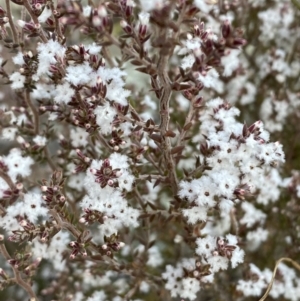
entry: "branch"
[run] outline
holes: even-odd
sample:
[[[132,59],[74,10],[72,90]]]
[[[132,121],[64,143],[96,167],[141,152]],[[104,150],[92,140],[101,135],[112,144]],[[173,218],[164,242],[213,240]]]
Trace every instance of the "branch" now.
[[[27,292],[31,299],[29,300],[32,301],[38,301],[38,299],[32,288],[21,276],[20,272],[12,265],[11,266],[13,270],[14,274],[15,277],[12,279],[11,280],[18,284],[20,286]],[[5,247],[4,243],[0,243],[0,252],[7,261],[11,259],[11,257]]]
[[[44,154],[48,163],[52,170],[52,171],[56,171],[60,169],[56,166],[56,164],[52,159],[50,155],[49,151],[47,147],[47,144],[44,148]]]
[[[144,175],[139,175],[139,177],[135,179],[138,180],[146,180],[150,178],[153,179],[160,179],[163,183],[166,179],[167,178],[160,175],[150,174],[142,174]]]
[[[162,53],[161,54],[158,64],[158,75],[160,83],[163,88],[162,95],[160,99],[160,129],[162,141],[161,145],[166,164],[166,167],[169,172],[170,179],[172,188],[173,194],[176,195],[178,191],[178,182],[175,165],[173,158],[171,154],[171,141],[169,137],[166,137],[166,132],[168,131],[170,118],[169,105],[172,90],[167,72],[167,68],[170,55]],[[165,51],[164,47],[161,51]]]
[[[23,4],[27,10],[33,21],[36,25],[40,25],[39,20],[38,22],[38,17],[36,16],[32,10],[30,3],[29,4],[28,0],[23,0]],[[48,41],[42,28],[40,28],[40,33],[39,35],[41,39],[44,43],[47,43]]]
[[[140,54],[133,49],[133,48],[126,44],[123,44],[120,42],[108,32],[105,32],[104,34],[108,39],[110,43],[118,47],[121,51],[122,52],[131,57],[133,56],[135,60],[138,60],[141,64],[146,66],[148,68],[155,69],[155,66],[150,62],[144,58],[140,58]]]
[[[50,8],[54,17],[55,26],[56,30],[56,32],[61,42],[62,41],[65,39],[65,38],[62,32],[61,27],[59,23],[59,19],[56,17],[54,12],[55,10],[54,6],[53,1],[49,1],[50,3]]]
[[[16,189],[15,186],[14,182],[12,180],[8,174],[4,172],[0,171],[0,177],[8,184],[9,188],[13,191]]]
[[[187,133],[188,129],[185,129],[185,128],[188,124],[192,122],[194,115],[194,106],[193,106],[195,99],[193,99],[190,103],[189,110],[185,120],[184,126],[177,141],[177,146],[180,146],[185,137]]]
[[[57,223],[59,227],[59,228],[68,230],[68,231],[72,233],[73,236],[77,239],[80,235],[81,234],[73,225],[68,222],[63,221],[59,214],[57,213],[55,209],[50,209],[49,212],[50,212]]]
[[[290,262],[294,267],[300,271],[300,265],[296,262],[293,260],[289,258],[282,257],[276,262],[272,277],[271,282],[269,284],[267,289],[265,293],[261,299],[258,300],[260,301],[264,301],[268,296],[273,284],[276,274],[279,264],[283,261]]]
[[[30,97],[30,92],[27,88],[25,94],[25,99],[26,103],[30,108],[32,112],[34,120],[34,133],[37,135],[39,132],[39,114],[36,108],[32,103]]]
[[[11,30],[12,30],[13,38],[15,44],[19,44],[18,34],[14,23],[13,20],[11,13],[10,0],[6,0],[6,5],[7,15],[8,17]]]

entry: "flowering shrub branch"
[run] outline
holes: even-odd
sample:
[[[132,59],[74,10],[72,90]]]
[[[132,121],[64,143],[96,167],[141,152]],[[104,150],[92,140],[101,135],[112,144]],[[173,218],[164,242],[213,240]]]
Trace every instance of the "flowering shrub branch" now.
[[[299,148],[298,134],[300,74],[299,54],[299,12],[289,0],[255,1],[176,1],[148,0],[77,1],[5,0],[6,8],[0,7],[0,67],[1,87],[0,96],[0,228],[1,234],[0,251],[0,297],[13,299],[96,301],[196,299],[241,300],[264,299],[268,296],[282,300],[299,300],[299,275],[282,262],[290,262],[299,270],[299,206],[300,190],[299,161],[296,155]],[[273,273],[269,269],[280,256]]]

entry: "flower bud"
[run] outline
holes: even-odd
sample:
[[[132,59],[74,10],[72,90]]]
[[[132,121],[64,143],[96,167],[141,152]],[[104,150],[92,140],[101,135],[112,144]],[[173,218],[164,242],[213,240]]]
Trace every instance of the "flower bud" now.
[[[120,23],[120,25],[127,34],[131,34],[132,32],[132,28],[125,20],[121,20]]]
[[[227,19],[222,25],[222,35],[225,39],[229,37],[231,33],[231,28],[230,23]]]

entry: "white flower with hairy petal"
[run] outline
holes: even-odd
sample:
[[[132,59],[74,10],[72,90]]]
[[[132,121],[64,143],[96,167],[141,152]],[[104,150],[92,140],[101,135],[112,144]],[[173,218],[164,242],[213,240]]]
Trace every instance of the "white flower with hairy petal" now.
[[[94,71],[90,66],[88,62],[84,62],[83,64],[72,66],[68,66],[66,69],[66,75],[65,79],[71,84],[75,86],[84,85],[90,85],[92,86],[96,83],[91,79],[95,79],[95,75],[93,77]]]
[[[222,81],[219,80],[219,75],[217,71],[213,68],[212,68],[204,75],[200,74],[202,73],[197,73],[197,80],[201,81],[206,88],[211,88],[219,93],[222,93],[224,89],[224,85]]]
[[[24,82],[25,84],[26,77],[18,72],[15,72],[11,74],[9,78],[12,83],[11,84],[11,88],[14,89],[20,89],[24,87]]]
[[[140,0],[140,2],[142,10],[147,12],[150,11],[155,10],[159,10],[165,6],[168,2],[169,1],[163,0],[155,0],[151,1],[147,0]]]
[[[107,297],[106,298],[106,294],[102,291],[96,291],[98,292],[94,292],[92,296],[87,299],[87,301],[105,301]]]
[[[20,149],[14,148],[15,149],[11,149],[9,154],[8,155],[3,157],[3,162],[7,165],[8,169],[8,174],[12,179],[14,182],[16,179],[17,175],[19,175],[23,177],[27,177],[31,174],[31,170],[30,167],[34,162],[34,160],[30,157],[23,157]]]
[[[39,146],[45,146],[47,142],[47,138],[39,135],[37,136],[33,139],[33,143],[34,142]]]
[[[30,97],[33,99],[39,100],[43,99],[52,99],[55,95],[55,90],[54,85],[42,83],[36,83],[35,85],[35,89],[30,93]]]
[[[238,68],[240,64],[240,60],[238,58],[239,53],[240,55],[241,50],[237,49],[231,49],[227,54],[221,58],[221,64],[222,64],[224,68],[223,75],[227,77],[227,76],[231,76],[234,71]]]
[[[42,14],[39,15],[38,20],[41,23],[43,23],[47,21],[49,17],[50,18],[52,16],[52,12],[51,9],[46,6],[45,6],[43,11]]]
[[[66,104],[70,102],[72,98],[75,94],[75,92],[73,88],[71,88],[70,84],[67,82],[64,83],[59,85],[58,84],[55,88],[55,92],[54,101],[59,104]]]
[[[115,67],[110,69],[108,68],[100,67],[97,71],[97,75],[106,85],[107,91],[106,96],[107,98],[116,102],[123,106],[127,106],[128,102],[126,98],[131,95],[131,91],[124,89],[125,82],[122,77],[128,76],[126,72],[120,69]]]
[[[103,224],[100,225],[98,235],[95,239],[100,242],[104,235],[109,236],[115,233],[124,227],[131,227],[135,228],[139,225],[138,218],[140,214],[139,210],[129,206],[122,193],[122,188],[126,188],[131,189],[131,182],[128,187],[124,186],[121,182],[120,187],[115,188],[108,185],[102,188],[100,184],[95,182],[95,176],[90,170],[101,168],[103,161],[93,160],[90,165],[91,169],[87,170],[86,176],[84,180],[84,186],[87,190],[87,194],[81,201],[80,206],[83,210],[85,209],[96,210],[102,213],[106,218]],[[113,153],[108,159],[113,170],[119,167],[121,176],[115,179],[117,182],[120,178],[123,182],[124,179],[133,180],[134,178],[131,174],[129,169],[128,158],[127,156],[117,153]],[[126,178],[122,178],[122,174],[128,175]]]
[[[93,44],[86,45],[84,46],[86,50],[87,50],[89,54],[94,55],[95,55],[99,54],[102,48],[102,47],[96,44],[97,43],[91,43]]]
[[[32,242],[32,247],[31,251],[34,258],[43,257],[41,258],[48,259],[52,263],[55,270],[59,271],[63,271],[65,268],[65,261],[63,258],[63,253],[68,249],[68,245],[70,241],[69,233],[64,231],[60,231],[54,235],[48,243],[41,243],[37,237]]]
[[[114,119],[117,114],[116,109],[113,107],[107,102],[105,102],[104,105],[100,106],[97,107],[94,111],[94,112],[96,116],[96,121],[100,128],[99,132],[105,135],[106,135],[112,132],[112,123]]]
[[[22,52],[18,52],[18,54],[12,58],[13,61],[15,65],[20,65],[20,66],[24,64],[25,63],[23,58],[23,54]]]
[[[33,223],[37,222],[39,216],[43,217],[47,217],[48,213],[48,209],[44,206],[44,201],[41,194],[28,192],[28,193],[24,194],[24,197],[23,202],[19,202],[17,203],[13,206],[15,210],[15,214],[18,215],[25,217],[26,216],[29,221]]]
[[[35,75],[33,76],[33,80],[38,81],[42,76],[46,76],[51,75],[49,68],[51,64],[55,64],[57,63],[57,59],[62,59],[65,53],[66,49],[58,42],[51,39],[46,43],[40,43],[37,48],[39,62],[37,71]]]
[[[70,134],[70,138],[72,146],[73,146],[76,148],[81,147],[85,147],[88,143],[87,138],[88,140],[89,134],[85,129],[84,129],[77,127],[75,129],[71,129]]]
[[[7,128],[2,129],[1,138],[4,139],[11,141],[15,140],[17,131],[17,128],[9,127],[5,127]]]
[[[166,280],[165,288],[170,291],[171,297],[175,298],[178,296],[182,298],[187,298],[193,301],[196,297],[196,295],[200,289],[200,284],[198,279],[188,277],[184,276],[187,272],[192,272],[195,268],[195,259],[193,258],[187,259],[185,258],[178,262],[175,268],[172,266],[167,264],[165,272],[162,274],[162,278]]]

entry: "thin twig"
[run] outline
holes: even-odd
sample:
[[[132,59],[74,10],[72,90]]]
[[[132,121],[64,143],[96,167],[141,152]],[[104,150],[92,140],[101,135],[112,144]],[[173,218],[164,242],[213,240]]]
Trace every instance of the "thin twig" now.
[[[59,23],[59,19],[55,16],[54,12],[55,10],[54,6],[53,1],[50,1],[50,8],[54,17],[55,27],[57,35],[59,38],[60,42],[64,40],[65,38],[62,32],[61,27]]]
[[[132,288],[128,291],[124,297],[124,300],[128,301],[131,300],[131,299],[138,289],[140,285],[140,282],[142,281],[137,281],[133,288]]]
[[[154,159],[150,153],[148,154],[146,154],[145,157],[150,163],[151,161],[151,163],[157,170],[160,174],[163,174],[163,170],[161,169],[159,165],[157,165]]]
[[[19,44],[18,33],[16,29],[15,25],[13,21],[12,15],[11,13],[10,0],[6,0],[6,6],[7,14],[9,21],[10,27],[12,31],[14,43],[17,44]]]
[[[21,276],[20,272],[12,265],[11,266],[13,270],[14,274],[15,277],[12,279],[11,280],[18,284],[20,286],[27,292],[31,299],[29,300],[32,301],[38,301],[38,299],[32,288]],[[3,242],[1,243],[0,244],[0,251],[3,256],[7,261],[11,259],[11,257],[8,252]]]
[[[146,180],[151,178],[152,179],[160,179],[162,182],[166,180],[166,177],[160,176],[162,175],[149,174],[145,174],[143,175],[139,175],[139,177],[135,179],[138,180]]]
[[[57,213],[55,209],[50,209],[49,212],[50,212],[57,223],[59,227],[59,228],[69,230],[67,231],[71,232],[74,237],[77,238],[79,237],[81,233],[71,224],[68,222],[63,221],[59,214]]]
[[[155,68],[155,67],[152,63],[148,61],[144,58],[140,58],[140,54],[133,49],[133,48],[126,44],[122,44],[114,37],[110,34],[111,33],[106,32],[103,34],[108,38],[109,42],[118,47],[122,52],[131,57],[133,56],[136,61],[137,59],[140,63],[148,68]]]
[[[188,124],[192,122],[194,115],[194,108],[193,104],[194,98],[190,103],[189,110],[185,120],[184,126],[177,141],[177,146],[180,146],[182,143],[186,135],[188,130],[185,130],[184,127],[188,125]]]
[[[34,13],[29,2],[27,1],[29,0],[23,0],[23,4],[27,10],[33,21],[36,25],[40,25],[39,20],[38,22],[38,18]],[[48,41],[42,28],[40,28],[39,37],[40,35],[41,40],[45,43],[49,42]]]
[[[56,171],[60,169],[56,166],[56,164],[52,159],[51,157],[47,146],[45,146],[44,149],[44,153],[47,161],[52,170],[52,171]]]
[[[102,46],[102,54],[106,62],[107,61],[108,63],[110,68],[116,67],[115,66],[115,65],[112,59],[108,49],[106,46]]]
[[[30,108],[32,112],[34,120],[34,133],[37,134],[39,133],[39,114],[36,108],[32,103],[30,97],[30,91],[27,89],[26,88],[25,95],[25,99],[26,103]]]
[[[9,187],[12,192],[16,191],[16,187],[14,182],[13,182],[11,178],[7,173],[3,172],[0,171],[0,177],[7,183]],[[10,198],[6,200],[6,202],[5,207],[12,204],[18,199],[20,194],[13,194]],[[2,210],[3,211],[4,207]]]
[[[19,34],[19,39],[22,50],[24,50],[24,39],[25,33],[22,29]],[[21,20],[25,22],[26,22],[26,18],[27,12],[26,8],[23,6],[22,5],[21,12]]]
[[[258,300],[260,301],[264,301],[268,296],[273,284],[279,264],[284,261],[291,263],[294,267],[300,271],[300,265],[296,262],[293,260],[289,258],[288,258],[283,257],[276,261],[275,268],[274,267],[272,278],[269,284],[265,293],[261,299]]]
[[[139,121],[123,115],[122,114],[118,114],[118,118],[122,120],[123,121],[131,122],[132,123],[138,126],[140,126],[144,128],[147,128],[146,124],[147,123],[143,121]],[[151,126],[151,130],[155,132],[158,132],[159,130],[157,126],[153,126],[152,128]]]
[[[76,239],[81,235],[80,231],[76,229],[76,227],[67,221],[63,220],[63,218],[57,213],[55,209],[50,209],[49,211],[57,223],[58,227],[61,229],[65,229],[69,231]],[[121,268],[121,265],[114,259],[109,257],[108,256],[106,261],[103,257],[103,263],[107,265],[113,265],[113,269],[120,272],[128,275],[131,277],[136,278],[135,274],[135,270]],[[144,274],[148,282],[150,282],[153,286],[157,287],[156,283],[161,281],[160,277],[153,275],[151,275],[145,272]],[[99,248],[97,245],[90,241],[88,246],[87,249],[91,250],[89,251],[94,251],[99,254]]]
[[[112,151],[113,151],[113,147],[109,145],[105,138],[98,132],[97,131],[96,136],[97,138],[102,145],[108,149]]]
[[[7,173],[3,172],[0,171],[0,177],[8,184],[9,188],[13,191],[15,190],[15,185],[11,178],[10,177]]]

